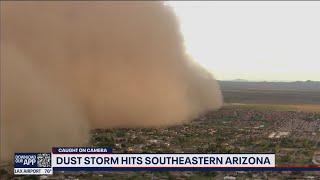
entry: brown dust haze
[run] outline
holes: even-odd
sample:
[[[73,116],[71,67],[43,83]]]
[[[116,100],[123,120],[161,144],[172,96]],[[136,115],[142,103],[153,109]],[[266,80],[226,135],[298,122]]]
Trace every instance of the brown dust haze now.
[[[1,160],[9,160],[14,152],[21,152],[38,151],[50,152],[52,146],[79,146],[88,144],[89,130],[95,128],[132,127],[157,127],[173,125],[188,121],[206,111],[218,108],[222,105],[222,99],[219,87],[213,76],[197,64],[186,54],[177,20],[172,9],[161,2],[78,2],[51,1],[45,2],[1,1]]]

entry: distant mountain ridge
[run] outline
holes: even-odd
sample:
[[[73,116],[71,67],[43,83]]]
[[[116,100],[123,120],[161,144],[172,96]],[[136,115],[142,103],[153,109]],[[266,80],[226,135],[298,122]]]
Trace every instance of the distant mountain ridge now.
[[[270,83],[276,82],[291,83],[320,83],[320,81],[307,80],[303,81],[291,81],[279,80],[275,81],[277,80],[272,81],[260,80],[262,81],[257,80],[253,80],[239,79],[235,79],[231,80],[219,80],[217,81],[233,82],[263,82],[267,83],[265,82]]]
[[[284,82],[278,82],[258,81],[249,81],[241,79],[240,80],[236,79],[238,80],[224,81],[219,81],[220,86],[222,90],[237,90],[235,89],[242,90],[277,90],[296,91],[319,91],[320,93],[320,81],[304,81]]]

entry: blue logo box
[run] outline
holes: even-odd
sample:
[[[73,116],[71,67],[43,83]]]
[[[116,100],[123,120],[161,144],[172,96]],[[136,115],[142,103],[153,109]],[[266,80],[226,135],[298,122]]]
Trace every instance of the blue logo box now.
[[[15,153],[14,158],[14,168],[50,168],[51,166],[51,153]]]

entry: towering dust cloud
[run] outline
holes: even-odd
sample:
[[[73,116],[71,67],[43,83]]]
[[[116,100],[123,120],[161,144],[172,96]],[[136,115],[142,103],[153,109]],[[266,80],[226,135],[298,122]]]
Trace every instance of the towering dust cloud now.
[[[12,157],[12,152],[41,151],[50,151],[51,146],[69,146],[86,145],[90,128],[133,127],[154,127],[172,125],[189,120],[206,111],[220,107],[222,103],[222,99],[218,85],[212,76],[194,62],[186,55],[176,18],[172,10],[161,2],[27,2],[21,1],[13,2],[1,2],[1,159],[6,160]]]

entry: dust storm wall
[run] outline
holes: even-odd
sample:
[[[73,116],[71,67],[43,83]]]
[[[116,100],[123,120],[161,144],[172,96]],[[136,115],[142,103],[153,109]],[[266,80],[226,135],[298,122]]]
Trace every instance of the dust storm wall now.
[[[50,2],[7,2],[1,2],[1,149],[1,159],[7,159],[16,151],[49,151],[52,146],[73,146],[86,144],[89,130],[93,128],[136,127],[156,127],[173,125],[188,121],[206,111],[219,108],[222,104],[221,92],[217,83],[211,74],[201,67],[186,54],[178,23],[172,9],[161,2]]]

